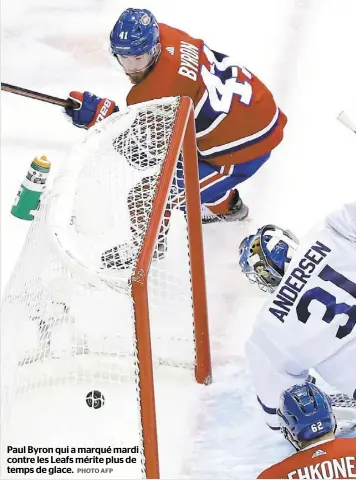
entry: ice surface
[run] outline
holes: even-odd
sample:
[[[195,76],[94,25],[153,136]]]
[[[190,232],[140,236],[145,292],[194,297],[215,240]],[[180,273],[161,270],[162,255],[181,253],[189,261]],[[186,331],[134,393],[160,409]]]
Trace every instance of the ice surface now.
[[[241,224],[216,224],[204,226],[204,235],[214,375],[214,383],[208,387],[195,386],[187,372],[175,373],[156,388],[162,476],[188,478],[249,478],[292,451],[281,437],[268,431],[263,422],[244,362],[243,345],[251,330],[254,317],[265,297],[246,281],[239,271],[237,257],[238,245],[243,237],[264,223],[279,223],[301,236],[323,215],[343,202],[355,199],[356,161],[356,136],[335,120],[338,113],[344,109],[356,120],[356,73],[354,59],[356,4],[353,0],[326,1],[322,0],[276,0],[247,2],[240,0],[209,5],[201,0],[193,2],[181,0],[178,11],[171,2],[148,0],[141,5],[153,10],[160,21],[171,24],[205,40],[210,47],[230,54],[258,75],[272,90],[289,119],[284,142],[273,154],[270,161],[240,189],[243,199],[250,206],[251,220]],[[128,89],[128,84],[107,52],[108,34],[122,9],[131,5],[127,2],[88,0],[73,1],[65,0],[3,0],[2,5],[2,81],[65,98],[70,90],[87,90],[120,101],[120,94]],[[63,157],[75,141],[83,138],[84,132],[71,126],[58,107],[2,92],[1,183],[1,271],[3,288],[21,249],[29,224],[10,216],[9,212],[19,186],[33,157],[45,153],[52,163],[52,180]],[[71,442],[70,423],[59,423],[51,426],[56,439]],[[50,395],[43,395],[34,403],[36,409],[55,404]],[[109,424],[115,412],[108,407],[101,412]],[[31,427],[27,434],[37,432],[36,425],[31,425],[30,411],[24,424]],[[83,420],[83,436],[90,436],[89,420]],[[68,415],[69,406],[58,407],[62,419]],[[76,390],[67,385],[68,395],[76,399]],[[75,417],[81,412],[79,406],[70,413]]]

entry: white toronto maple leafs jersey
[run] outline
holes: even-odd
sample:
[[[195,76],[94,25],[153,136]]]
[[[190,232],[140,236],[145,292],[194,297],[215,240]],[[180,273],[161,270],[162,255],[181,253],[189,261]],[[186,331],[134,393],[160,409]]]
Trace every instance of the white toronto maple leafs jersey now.
[[[283,390],[295,384],[305,382],[312,367],[328,383],[334,386],[341,392],[356,397],[356,201],[345,205],[339,210],[331,214],[308,234],[294,255],[291,263],[280,284],[258,316],[251,336],[246,345],[246,356],[252,372],[258,398],[264,410],[268,414],[269,424],[272,428],[278,426],[275,411],[279,403],[279,397]]]

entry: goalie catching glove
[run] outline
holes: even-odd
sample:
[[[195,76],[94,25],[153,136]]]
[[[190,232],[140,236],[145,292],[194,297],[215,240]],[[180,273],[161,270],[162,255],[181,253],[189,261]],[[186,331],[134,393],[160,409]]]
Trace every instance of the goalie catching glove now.
[[[98,122],[103,120],[113,113],[119,110],[114,101],[107,98],[100,98],[87,91],[83,93],[74,91],[71,91],[69,95],[68,99],[73,100],[75,103],[80,105],[75,108],[65,107],[65,113],[72,118],[72,121],[75,126],[88,129]]]

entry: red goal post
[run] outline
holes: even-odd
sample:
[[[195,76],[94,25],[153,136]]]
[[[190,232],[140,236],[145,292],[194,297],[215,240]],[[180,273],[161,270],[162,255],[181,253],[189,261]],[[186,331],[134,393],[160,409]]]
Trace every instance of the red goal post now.
[[[188,231],[188,239],[191,268],[191,281],[196,352],[195,379],[199,384],[211,384],[212,377],[207,306],[203,247],[199,182],[193,103],[189,97],[182,97],[177,112],[170,143],[153,203],[152,214],[148,224],[145,242],[139,255],[135,271],[132,277],[132,287],[135,315],[138,357],[140,367],[139,376],[144,455],[146,459],[146,472],[147,478],[159,478],[159,463],[153,373],[150,333],[149,311],[147,287],[148,273],[159,231],[166,206],[173,177],[181,150],[183,154],[183,166],[185,182],[186,208]]]

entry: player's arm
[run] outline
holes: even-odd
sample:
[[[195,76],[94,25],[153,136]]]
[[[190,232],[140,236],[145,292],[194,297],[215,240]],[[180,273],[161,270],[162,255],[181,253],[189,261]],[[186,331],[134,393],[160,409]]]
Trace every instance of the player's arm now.
[[[66,108],[65,113],[71,118],[74,125],[78,127],[88,129],[95,124],[103,120],[109,116],[114,112],[118,111],[118,108],[113,100],[106,98],[101,98],[89,92],[85,91],[84,93],[73,91],[69,95],[69,99],[73,100],[80,106],[76,108]]]
[[[282,391],[288,388],[292,385],[302,383],[308,379],[308,371],[303,370],[301,366],[296,363],[295,359],[289,356],[282,348],[283,342],[279,338],[274,339],[265,334],[264,330],[258,326],[256,326],[246,345],[246,358],[248,362],[256,392],[257,398],[264,412],[266,422],[271,429],[275,430],[279,430],[279,425],[276,413]],[[290,374],[286,369],[286,365],[290,365],[293,369],[294,375]]]

